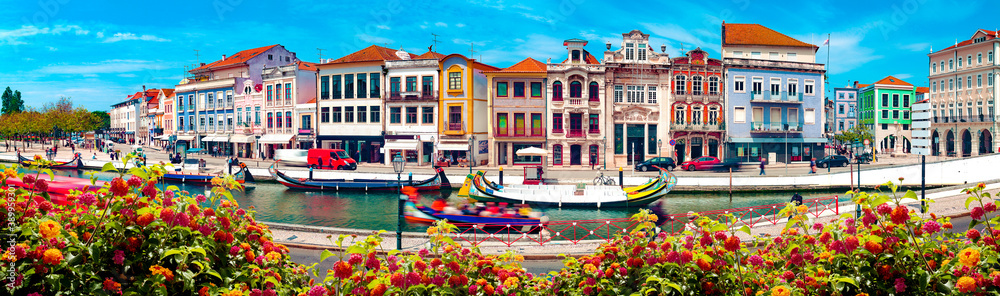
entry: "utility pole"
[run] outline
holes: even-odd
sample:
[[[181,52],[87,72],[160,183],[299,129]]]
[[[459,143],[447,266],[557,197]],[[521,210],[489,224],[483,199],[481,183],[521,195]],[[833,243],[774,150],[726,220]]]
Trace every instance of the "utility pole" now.
[[[318,50],[319,62],[323,64],[322,51],[326,49],[319,48],[315,48]]]
[[[196,65],[200,65],[200,61],[199,56],[200,58],[199,51],[201,50],[194,49],[195,54],[196,58]]]
[[[431,33],[432,37],[433,35],[433,41],[432,39],[433,45],[430,51],[434,51],[435,48],[437,48],[437,44],[439,43],[439,40],[436,38],[441,35],[439,35],[434,33]]]
[[[470,42],[470,59],[474,59],[474,56],[476,51],[474,49],[474,42]]]

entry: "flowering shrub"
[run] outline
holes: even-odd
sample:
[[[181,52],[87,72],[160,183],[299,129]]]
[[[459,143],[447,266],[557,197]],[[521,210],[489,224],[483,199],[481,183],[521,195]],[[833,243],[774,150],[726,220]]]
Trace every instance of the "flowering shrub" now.
[[[128,177],[122,174],[97,191],[74,192],[67,197],[68,205],[54,204],[38,184],[45,184],[45,176],[38,173],[25,175],[16,173],[16,168],[0,167],[4,171],[0,179],[6,190],[7,178],[17,178],[37,185],[30,188],[8,189],[14,196],[7,195],[0,204],[0,212],[10,223],[4,232],[12,234],[13,247],[4,241],[2,272],[5,278],[9,275],[3,294],[79,295],[83,294],[194,295],[217,295],[225,292],[231,295],[282,295],[303,292],[309,281],[306,268],[289,260],[287,247],[273,243],[268,226],[255,222],[253,211],[241,210],[228,191],[241,186],[230,177],[216,178],[209,198],[203,195],[191,196],[173,186],[166,187],[156,181],[165,171],[162,165],[131,169]],[[36,158],[31,169],[44,173],[46,161]],[[118,171],[109,165],[105,171]]]

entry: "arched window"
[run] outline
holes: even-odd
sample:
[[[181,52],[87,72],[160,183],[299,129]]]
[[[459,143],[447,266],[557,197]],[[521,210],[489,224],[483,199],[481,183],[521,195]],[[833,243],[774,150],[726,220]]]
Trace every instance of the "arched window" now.
[[[562,101],[563,97],[563,94],[562,83],[557,81],[555,82],[554,82],[552,87],[553,91],[552,98],[553,101]]]
[[[702,95],[703,79],[701,76],[695,76],[693,77],[692,78],[692,94],[695,95]]]
[[[591,82],[589,85],[589,91],[588,89],[589,96],[589,100],[592,101],[598,101],[599,99],[599,86],[597,82]]]
[[[936,73],[937,67],[937,63],[933,63],[931,68],[931,72],[934,73]]]
[[[684,105],[679,104],[675,106],[674,116],[674,120],[675,124],[679,124],[681,125],[685,123],[685,119],[686,115],[685,113],[686,109]]]
[[[573,98],[581,98],[582,96],[582,83],[578,81],[573,81],[575,82],[571,82],[570,91],[570,97]]]
[[[686,77],[682,75],[679,75],[675,77],[675,82],[674,86],[675,90],[675,94],[682,95],[686,94]]]
[[[562,145],[556,144],[557,145],[553,145],[553,165],[562,165],[563,161],[562,160]]]

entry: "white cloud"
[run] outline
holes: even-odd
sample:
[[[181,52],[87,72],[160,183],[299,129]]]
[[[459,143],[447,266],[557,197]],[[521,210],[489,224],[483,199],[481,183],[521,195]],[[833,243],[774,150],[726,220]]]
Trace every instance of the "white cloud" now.
[[[124,74],[119,74],[116,76],[120,77],[129,78],[136,77],[136,75],[131,73],[128,73]]]
[[[369,35],[367,34],[358,34],[360,35],[356,35],[356,37],[368,43],[378,44],[381,45],[394,43],[394,40],[382,37]]]
[[[905,45],[900,46],[900,48],[916,52],[930,51],[929,50],[932,44],[925,42],[921,43],[916,43]]]
[[[656,37],[661,37],[681,43],[685,49],[699,47],[713,50],[716,52],[721,52],[721,42],[716,42],[719,40],[714,40],[710,41],[694,36],[690,30],[675,24],[655,24],[646,23],[641,24],[649,32],[644,32]],[[668,50],[674,46],[667,41]],[[652,45],[656,48],[658,44],[653,43],[651,39]],[[713,39],[721,39],[721,37],[714,37]]]
[[[526,12],[520,12],[518,13],[526,18],[533,20],[550,24],[554,24],[554,20],[538,15]]]
[[[377,28],[379,29],[386,30],[390,30],[392,29],[388,26],[384,25],[378,25]]]
[[[435,23],[435,26],[440,27],[448,27],[448,24],[447,24],[443,22],[439,22]]]
[[[98,32],[95,34],[97,38],[102,39],[104,38],[104,32]]]
[[[56,48],[51,46],[47,46],[47,49],[50,51],[58,51],[58,48]]]
[[[142,35],[138,35],[131,33],[125,32],[127,33],[116,33],[111,37],[109,37],[103,40],[103,43],[111,43],[120,41],[131,40],[151,41],[156,42],[166,42],[170,41],[170,40],[146,34]]]
[[[461,28],[465,27],[466,25],[463,23],[459,23],[455,25],[456,27]]]
[[[157,61],[135,60],[124,60],[116,59],[114,60],[107,60],[95,63],[84,63],[76,65],[51,65],[41,68],[36,72],[46,74],[85,75],[93,75],[107,73],[124,73],[144,71],[151,71],[167,69],[169,66]]]
[[[469,1],[473,4],[480,5],[489,8],[497,10],[502,10],[506,7],[503,2],[505,1],[501,0],[472,0],[474,1]],[[516,4],[519,5],[521,4]]]
[[[901,79],[905,80],[913,77],[913,75],[904,73],[900,73],[902,74],[897,74],[891,75],[899,79]]]
[[[72,32],[77,35],[86,35],[90,32],[76,25],[56,25],[52,27],[41,28],[31,25],[24,25],[20,28],[11,30],[0,30],[0,45],[15,45],[28,44],[20,39],[21,38],[39,35],[60,35],[66,32]]]
[[[828,54],[831,62],[828,66],[828,74],[833,75],[845,73],[863,66],[869,62],[883,58],[883,55],[878,55],[874,49],[860,45],[865,38],[864,32],[852,30],[847,32],[835,32],[831,34],[835,37],[830,39],[830,45],[820,47],[816,54],[818,63],[827,63],[825,58]],[[807,36],[791,36],[794,38],[801,40],[809,37]]]
[[[545,63],[547,59],[552,58],[554,62],[560,62],[566,54],[565,48],[561,46],[562,39],[540,34],[533,34],[526,36],[526,40],[517,44],[503,44],[504,46],[495,48],[485,49],[481,52],[483,62],[496,66],[505,67],[529,57]],[[477,48],[481,45],[480,42],[476,42]]]

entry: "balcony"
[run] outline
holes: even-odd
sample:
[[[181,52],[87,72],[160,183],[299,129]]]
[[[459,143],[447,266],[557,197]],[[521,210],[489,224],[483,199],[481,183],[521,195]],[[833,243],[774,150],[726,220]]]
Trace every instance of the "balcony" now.
[[[963,123],[986,122],[996,122],[996,119],[990,116],[983,114],[985,115],[963,116],[962,117],[954,116],[934,117],[933,122],[938,123]]]
[[[565,132],[564,129],[560,128],[558,129],[554,129],[552,130],[552,134],[563,134]]]
[[[600,129],[597,127],[592,127],[588,129],[588,134],[595,135],[599,135],[600,133]]]
[[[786,123],[776,122],[754,121],[751,126],[751,133],[801,133],[803,130],[803,126],[801,123],[795,122]]]
[[[570,129],[566,134],[567,139],[568,138],[584,138],[585,134],[583,129]]]
[[[298,135],[311,135],[313,134],[313,130],[310,128],[301,128],[299,129],[298,130]]]
[[[752,102],[758,102],[781,103],[803,103],[803,94],[800,92],[790,94],[787,92],[752,92]]]
[[[582,99],[578,98],[573,98],[569,99],[569,105],[582,105]]]
[[[444,126],[445,128],[444,133],[447,135],[463,135],[465,132],[465,126],[463,122],[451,123],[445,122]]]
[[[721,124],[709,122],[704,124],[700,123],[679,123],[675,122],[671,124],[671,131],[722,131],[723,127]]]

